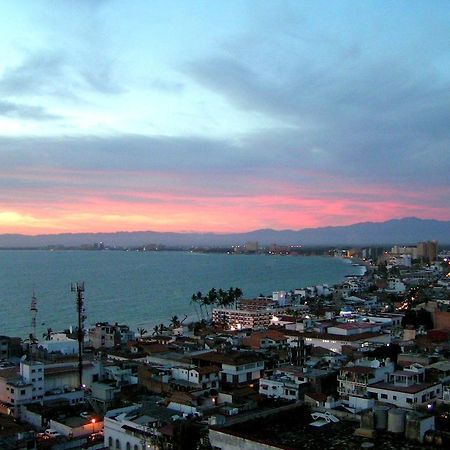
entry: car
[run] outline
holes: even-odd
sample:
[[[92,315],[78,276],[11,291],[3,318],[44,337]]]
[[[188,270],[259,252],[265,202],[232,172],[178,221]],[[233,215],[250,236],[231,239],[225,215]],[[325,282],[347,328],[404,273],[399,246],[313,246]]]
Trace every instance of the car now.
[[[44,431],[44,434],[49,437],[54,438],[61,436],[61,434],[55,430],[50,428]]]

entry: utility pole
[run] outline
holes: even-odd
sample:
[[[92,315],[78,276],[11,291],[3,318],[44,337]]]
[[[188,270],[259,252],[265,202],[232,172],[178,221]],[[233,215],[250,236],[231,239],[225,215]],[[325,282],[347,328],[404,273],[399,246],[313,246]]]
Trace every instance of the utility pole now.
[[[86,318],[84,306],[84,282],[79,283],[71,284],[71,291],[76,293],[76,301],[78,320],[77,341],[78,339],[78,364],[79,382],[79,386],[82,387],[83,385],[82,379],[83,367],[82,361],[83,351],[84,329],[84,323]]]

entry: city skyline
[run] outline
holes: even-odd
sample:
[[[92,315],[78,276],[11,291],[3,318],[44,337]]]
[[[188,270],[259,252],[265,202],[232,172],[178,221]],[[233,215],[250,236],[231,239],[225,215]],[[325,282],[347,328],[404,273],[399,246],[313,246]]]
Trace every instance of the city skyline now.
[[[3,21],[0,31],[0,168],[0,233],[34,234],[72,232],[155,231],[240,232],[264,228],[287,229],[340,225],[412,216],[450,221],[449,146],[450,141],[449,10],[447,2],[324,2],[318,1],[288,2],[224,1],[220,2],[82,1],[76,2],[34,1],[0,2]]]

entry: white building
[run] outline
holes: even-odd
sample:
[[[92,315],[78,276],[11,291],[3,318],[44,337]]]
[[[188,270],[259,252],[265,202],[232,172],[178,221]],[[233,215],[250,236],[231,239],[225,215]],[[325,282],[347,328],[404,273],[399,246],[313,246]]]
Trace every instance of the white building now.
[[[308,384],[308,378],[304,376],[303,372],[297,370],[293,371],[289,366],[286,370],[282,368],[276,369],[273,375],[269,377],[260,378],[259,393],[265,396],[275,398],[282,398],[288,400],[299,400],[301,387]]]
[[[130,407],[113,410],[107,412],[104,418],[104,441],[110,450],[157,450],[157,444],[153,444],[155,438],[156,440],[159,434],[157,428],[159,424],[158,420],[150,416],[140,414],[140,405],[135,405]]]
[[[406,290],[406,285],[398,278],[394,277],[390,277],[387,281],[386,291],[400,294],[405,292]]]
[[[378,343],[384,345],[390,343],[391,339],[390,335],[385,333],[377,333],[367,332],[363,333],[346,335],[344,334],[336,334],[312,332],[297,333],[293,331],[291,332],[287,331],[285,334],[291,347],[297,345],[298,336],[303,337],[306,345],[311,345],[314,347],[322,347],[337,353],[342,353],[342,346],[351,346],[355,348],[361,348],[372,343]]]
[[[219,323],[227,325],[231,329],[256,328],[264,328],[270,325],[272,317],[272,313],[265,310],[244,310],[238,309],[214,308],[212,312],[212,319],[214,323]]]
[[[372,385],[367,388],[369,396],[381,402],[388,403],[403,408],[412,409],[418,406],[424,406],[435,403],[437,399],[442,398],[443,392],[442,383],[427,383],[424,381],[425,377],[425,372],[424,367],[417,364],[414,364],[403,370],[396,371],[389,375],[388,382],[380,382]]]
[[[78,341],[73,339],[68,338],[65,333],[52,333],[49,340],[45,340],[40,343],[38,347],[45,349],[50,353],[54,352],[58,352],[67,355],[74,355],[78,353]]]
[[[205,366],[201,367],[188,368],[182,367],[174,367],[171,369],[173,380],[183,381],[189,384],[191,388],[204,391],[212,389],[217,389],[219,384],[219,366]]]

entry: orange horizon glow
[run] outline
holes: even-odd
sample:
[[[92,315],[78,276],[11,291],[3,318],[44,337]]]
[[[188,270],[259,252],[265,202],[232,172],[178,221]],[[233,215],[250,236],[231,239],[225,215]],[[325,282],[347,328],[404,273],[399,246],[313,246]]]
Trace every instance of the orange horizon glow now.
[[[263,228],[270,228],[278,230],[312,228],[327,226],[343,226],[361,222],[381,222],[395,218],[412,216],[445,220],[449,218],[442,209],[434,207],[422,208],[419,215],[415,206],[399,201],[378,201],[366,202],[362,200],[346,199],[295,198],[288,196],[256,196],[209,198],[190,196],[155,195],[141,194],[140,198],[134,202],[113,200],[92,194],[82,202],[66,203],[55,203],[51,205],[24,205],[15,208],[5,205],[0,209],[0,233],[7,233],[31,235],[69,233],[107,233],[123,231],[192,232],[234,233],[251,231]]]

